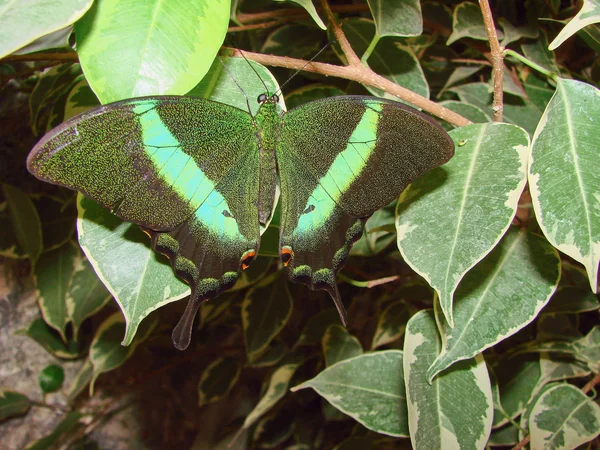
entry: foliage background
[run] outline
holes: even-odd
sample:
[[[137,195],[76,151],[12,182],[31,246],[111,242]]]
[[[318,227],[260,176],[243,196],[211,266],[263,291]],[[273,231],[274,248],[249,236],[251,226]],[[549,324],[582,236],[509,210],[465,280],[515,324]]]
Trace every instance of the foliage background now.
[[[330,4],[343,33],[322,6],[305,2],[128,2],[79,0],[35,1],[5,4],[0,17],[0,63],[2,107],[0,238],[6,305],[2,358],[7,376],[1,379],[0,426],[14,447],[45,448],[79,446],[212,448],[235,437],[239,448],[438,448],[452,436],[459,447],[531,445],[570,448],[592,441],[600,431],[600,409],[587,395],[599,380],[597,279],[600,229],[598,162],[598,63],[600,4],[596,1],[523,1],[482,2],[382,1]],[[457,154],[449,164],[417,180],[395,204],[375,214],[342,274],[340,288],[352,322],[347,330],[341,327],[327,295],[287,283],[277,267],[277,217],[263,238],[260,257],[234,290],[203,306],[192,346],[183,354],[172,349],[169,334],[184,306],[175,301],[187,292],[136,227],[123,224],[86,199],[33,180],[24,169],[25,156],[42,133],[91,106],[139,95],[194,94],[247,108],[233,77],[252,101],[265,87],[235,49],[242,49],[271,91],[289,79],[283,90],[287,107],[330,95],[369,94],[407,101],[438,117],[456,142]],[[52,355],[31,359],[33,345]],[[304,62],[335,39],[310,66]],[[495,32],[484,24],[483,16],[495,23]],[[18,335],[11,335],[16,323],[23,325]],[[52,361],[43,371],[38,361]],[[74,225],[78,216],[79,247]]]

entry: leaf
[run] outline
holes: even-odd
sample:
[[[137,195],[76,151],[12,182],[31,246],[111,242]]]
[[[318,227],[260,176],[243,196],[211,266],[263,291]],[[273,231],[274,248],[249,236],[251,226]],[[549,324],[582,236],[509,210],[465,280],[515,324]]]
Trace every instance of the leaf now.
[[[535,39],[538,35],[538,30],[536,27],[529,25],[520,26],[516,27],[509,23],[504,17],[498,18],[498,23],[502,28],[504,33],[504,37],[501,43],[502,46],[505,47],[509,44],[517,41],[522,38],[528,38]]]
[[[391,81],[413,91],[427,98],[429,97],[429,87],[418,59],[411,48],[400,44],[397,39],[388,38],[380,40],[366,62],[372,70]],[[357,55],[361,56],[365,53],[376,32],[375,24],[371,20],[353,18],[342,21],[342,28]],[[397,97],[375,88],[365,86],[373,95],[398,101]],[[337,50],[337,45],[333,45],[343,62],[346,58]]]
[[[44,247],[44,251],[48,251],[56,249],[65,244],[74,235],[77,213],[76,206],[73,201],[74,197],[70,197],[70,199],[65,201],[46,195],[40,195],[32,198],[41,222]]]
[[[92,4],[92,0],[20,0],[18,1],[4,1],[0,13],[0,59],[10,54],[43,36],[63,28],[75,22],[87,11]]]
[[[29,257],[34,267],[43,250],[42,235],[42,229],[38,213],[30,197],[18,188],[7,184],[2,184],[2,192],[7,202],[12,226],[18,243]]]
[[[285,344],[280,338],[276,338],[272,340],[268,347],[262,355],[253,361],[248,363],[249,366],[254,368],[261,367],[267,367],[275,365],[280,362],[289,351],[289,348]]]
[[[491,118],[482,110],[478,107],[474,105],[453,100],[448,100],[446,101],[440,102],[440,105],[453,111],[459,114],[475,123],[480,123],[491,122]],[[441,125],[448,131],[456,127],[446,122]]]
[[[307,13],[312,17],[314,21],[321,29],[325,30],[328,29],[318,14],[311,0],[274,0],[279,2],[290,1],[297,4],[306,10]]]
[[[184,6],[177,2],[165,2],[158,0],[149,0],[142,3],[104,0],[95,3],[82,19],[76,23],[75,29],[78,46],[78,55],[89,84],[103,104],[121,99],[149,95],[184,95],[207,73],[225,37],[229,19],[229,0],[204,0],[186,2]],[[119,70],[106,70],[118,66]]]
[[[362,354],[363,350],[359,340],[354,336],[350,334],[346,328],[340,325],[329,325],[322,340],[322,345],[326,366],[328,367],[339,362]]]
[[[312,26],[301,23],[295,23],[293,24],[287,24],[277,28],[270,34],[264,42],[260,51],[264,53],[277,55],[297,58],[310,59],[320,50],[321,46],[319,42],[323,35],[322,31]]]
[[[292,392],[307,388],[312,388],[330,403],[339,410],[353,418],[367,428],[376,432],[393,436],[404,437],[408,435],[406,404],[406,395],[402,379],[403,352],[397,350],[386,350],[363,355],[342,361],[329,367],[321,372],[314,378],[292,388]]]
[[[579,313],[597,310],[600,309],[600,303],[598,297],[587,289],[583,289],[575,286],[565,286],[557,290],[552,297],[549,304],[544,310],[545,313]]]
[[[54,392],[61,388],[64,381],[64,371],[62,367],[55,364],[45,367],[40,373],[38,380],[41,388],[44,393]]]
[[[362,237],[353,245],[350,251],[350,256],[373,256],[385,250],[395,239],[395,233],[383,230],[383,228],[391,227],[394,232],[394,224],[395,218],[394,211],[395,207],[385,207],[375,212],[366,222]]]
[[[404,347],[404,373],[408,402],[408,413],[411,441],[414,449],[444,449],[463,448],[484,449],[490,433],[493,416],[493,405],[490,381],[485,363],[481,354],[470,360],[461,361],[435,378],[431,385],[426,382],[426,373],[433,359],[439,352],[441,347],[432,310],[422,310],[411,318],[407,326]]]
[[[514,334],[533,321],[548,302],[556,289],[560,276],[560,259],[556,251],[542,237],[526,231],[519,231],[513,227],[507,233],[496,248],[482,261],[469,271],[459,285],[454,298],[454,329],[440,319],[438,323],[444,342],[442,350],[428,371],[427,375],[430,380],[437,374],[457,361],[470,358]]]
[[[270,343],[281,331],[287,322],[291,314],[293,306],[292,300],[287,287],[287,281],[282,270],[266,278],[247,292],[242,307],[242,320],[248,360],[252,363],[266,351]]]
[[[0,422],[13,417],[23,415],[27,413],[31,406],[30,400],[23,394],[10,390],[4,389],[0,389]]]
[[[418,36],[422,34],[423,30],[423,20],[421,12],[420,0],[394,0],[390,1],[376,0],[368,0],[369,7],[373,16],[377,29],[377,34],[379,37],[390,36]]]
[[[542,352],[540,355],[540,360],[541,378],[540,384],[546,384],[553,381],[562,381],[573,378],[580,378],[589,376],[592,372],[587,364],[570,357]]]
[[[513,219],[525,181],[529,138],[522,128],[507,124],[489,123],[465,126],[451,131],[450,135],[458,147],[456,154],[447,164],[431,171],[416,180],[401,194],[396,212],[397,220],[398,247],[407,263],[437,291],[444,315],[452,327],[452,305],[454,293],[462,277],[498,243]],[[424,246],[423,242],[436,242],[435,246]],[[495,176],[489,176],[492,169]]]
[[[533,137],[529,170],[529,183],[536,217],[545,236],[557,249],[583,264],[587,271],[592,291],[598,293],[598,266],[600,258],[600,177],[596,168],[600,166],[598,147],[600,140],[600,130],[596,122],[600,114],[600,91],[591,85],[574,80],[559,79],[556,92],[547,107]]]
[[[388,344],[402,337],[404,333],[406,325],[410,317],[410,312],[405,301],[399,300],[388,305],[379,317],[376,329],[373,338],[371,346],[372,349]]]
[[[48,326],[42,318],[33,320],[26,330],[19,330],[16,334],[25,334],[36,342],[52,355],[58,358],[70,360],[78,358],[82,352],[81,344],[73,340],[69,340],[66,344],[60,335],[55,329]]]
[[[33,41],[27,45],[14,52],[17,55],[23,55],[25,54],[60,48],[64,48],[70,50],[69,45],[69,38],[73,30],[73,25],[70,25],[63,28],[45,35]]]
[[[546,33],[542,30],[540,33],[540,37],[534,41],[525,43],[520,46],[525,57],[530,60],[551,72],[556,74],[560,73],[554,53],[548,49],[548,43]]]
[[[233,358],[226,358],[222,357],[217,359],[210,364],[203,371],[198,385],[199,405],[201,407],[219,400],[227,395],[236,384],[241,373],[241,367],[239,361]]]
[[[573,449],[596,438],[600,433],[600,407],[576,387],[566,384],[558,384],[547,390],[536,402],[529,417],[529,424],[531,436],[531,450],[546,449]]]
[[[77,397],[93,379],[93,367],[91,361],[87,358],[84,363],[79,370],[72,382],[67,392],[67,396],[69,403],[72,403]]]
[[[246,418],[243,425],[242,429],[247,429],[252,426],[255,422],[275,405],[280,399],[284,397],[287,392],[290,381],[300,363],[290,363],[281,366],[275,370],[272,374],[266,391],[258,403]]]
[[[93,375],[90,384],[90,395],[92,395],[95,382],[100,374],[114,370],[124,364],[133,354],[138,345],[144,341],[150,334],[157,324],[157,320],[150,320],[143,323],[134,339],[129,346],[125,346],[121,343],[125,330],[125,326],[123,316],[120,311],[110,316],[100,325],[90,346],[89,359],[92,365],[93,371]]]
[[[80,420],[84,415],[77,411],[73,411],[67,413],[61,421],[50,434],[40,439],[30,442],[25,448],[25,450],[45,450],[53,448],[58,444],[64,441],[64,435],[71,432],[80,424]]]
[[[307,345],[311,345],[320,343],[328,327],[333,324],[339,324],[339,314],[335,308],[330,308],[313,315],[310,319],[303,330],[295,346],[296,347]]]
[[[462,38],[469,38],[488,41],[488,37],[485,28],[481,11],[478,5],[472,2],[463,2],[456,6],[453,15],[452,32],[445,45],[449,45]],[[498,38],[503,39],[503,33],[497,29]]]
[[[549,45],[549,50],[553,50],[558,47],[574,34],[586,26],[591,24],[600,22],[600,1],[596,0],[583,0],[583,4],[581,9],[561,31]]]

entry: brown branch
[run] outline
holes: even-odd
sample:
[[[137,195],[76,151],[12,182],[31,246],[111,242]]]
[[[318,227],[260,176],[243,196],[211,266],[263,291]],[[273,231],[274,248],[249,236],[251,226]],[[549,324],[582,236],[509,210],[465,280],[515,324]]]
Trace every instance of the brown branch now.
[[[503,59],[503,53],[504,49],[499,43],[491,11],[488,0],[479,0],[480,6],[482,12],[484,24],[487,33],[491,51],[491,59],[493,70],[493,78],[494,92],[493,101],[494,121],[501,122],[503,118],[503,70],[504,66]]]
[[[241,13],[237,14],[236,18],[239,22],[244,23],[254,22],[273,19],[282,17],[286,18],[291,15],[295,16],[299,16],[295,18],[305,18],[310,16],[306,10],[298,8],[287,8],[285,9],[279,9],[271,11],[258,13]],[[354,5],[350,4],[346,5],[338,5],[330,6],[332,10],[339,13],[345,13],[368,12],[369,8],[367,4],[360,4]],[[316,7],[317,12],[322,12],[322,8]]]

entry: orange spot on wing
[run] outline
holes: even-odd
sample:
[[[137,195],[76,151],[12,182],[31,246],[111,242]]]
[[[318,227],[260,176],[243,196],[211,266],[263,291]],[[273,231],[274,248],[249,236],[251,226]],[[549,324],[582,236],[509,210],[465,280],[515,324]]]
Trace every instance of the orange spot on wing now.
[[[256,252],[251,250],[245,253],[241,264],[242,270],[246,270],[256,255]]]

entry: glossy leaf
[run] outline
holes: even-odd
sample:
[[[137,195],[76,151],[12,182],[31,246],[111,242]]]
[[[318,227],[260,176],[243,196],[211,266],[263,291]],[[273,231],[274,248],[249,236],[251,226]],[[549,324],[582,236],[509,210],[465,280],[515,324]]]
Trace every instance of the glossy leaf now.
[[[398,246],[406,262],[418,273],[425,278],[438,293],[444,315],[452,327],[452,306],[454,293],[462,277],[496,245],[510,225],[525,183],[529,139],[524,130],[508,124],[490,123],[469,125],[451,131],[450,135],[458,147],[456,154],[447,164],[431,171],[419,178],[403,192],[398,203],[397,214]],[[494,177],[489,176],[493,167]],[[436,245],[422,245],[429,242]]]
[[[40,37],[41,38],[36,39],[27,45],[14,52],[15,55],[20,55],[53,49],[62,48],[70,50],[69,41],[70,36],[73,31],[73,25],[70,25],[63,28]]]
[[[447,100],[449,101],[440,102],[440,105],[445,107],[459,114],[475,123],[482,123],[491,122],[491,118],[481,109],[474,105],[453,100]],[[456,127],[446,122],[441,125],[448,131]]]
[[[600,91],[593,86],[574,80],[560,79],[554,96],[548,105],[536,130],[532,143],[529,171],[529,183],[536,217],[545,236],[556,248],[584,265],[587,271],[592,291],[598,292],[598,267],[600,259],[600,175],[596,169],[600,164],[598,145],[600,141],[600,130],[595,120],[600,114]]]
[[[242,307],[242,320],[248,360],[253,362],[265,352],[270,343],[284,327],[291,314],[293,305],[287,286],[287,282],[282,270],[266,278],[250,290],[244,299]]]
[[[299,5],[306,10],[307,13],[311,16],[314,21],[320,28],[324,30],[327,28],[317,12],[312,1],[310,0],[275,0],[280,2],[289,1],[293,2]]]
[[[293,392],[307,388],[313,389],[339,410],[353,418],[367,428],[382,434],[401,437],[408,435],[408,429],[406,405],[406,395],[402,379],[403,352],[396,350],[387,350],[363,355],[342,361],[322,371],[315,377],[293,388]]]
[[[558,384],[549,389],[537,400],[529,417],[529,424],[531,436],[531,450],[552,449],[573,449],[597,437],[600,433],[600,407],[576,387],[566,384]]]
[[[600,1],[596,0],[583,0],[583,4],[581,9],[576,16],[572,18],[569,22],[554,39],[549,46],[549,50],[553,50],[561,45],[570,37],[577,32],[588,25],[600,22]]]
[[[442,319],[438,321],[444,344],[442,350],[428,371],[428,380],[437,374],[457,361],[470,358],[514,334],[533,321],[552,296],[558,284],[560,276],[560,259],[554,248],[543,238],[532,233],[511,228],[498,245],[487,257],[468,272],[461,282],[454,296],[454,328],[450,328]]]
[[[100,325],[90,346],[89,359],[92,365],[93,371],[93,375],[90,385],[90,394],[93,394],[94,383],[101,374],[114,370],[124,364],[133,354],[138,345],[144,341],[150,334],[157,324],[157,320],[149,320],[143,323],[134,339],[128,347],[121,344],[125,330],[125,326],[123,316],[120,311],[110,316]]]
[[[454,10],[453,16],[452,33],[445,44],[449,45],[462,38],[468,38],[487,41],[488,37],[484,27],[483,18],[480,7],[475,3],[466,1],[456,6]],[[501,31],[497,30],[498,37],[501,39],[503,35]]]
[[[142,3],[105,0],[95,3],[82,19],[77,22],[75,28],[78,46],[78,54],[88,82],[102,103],[146,95],[169,94],[185,94],[206,74],[225,36],[229,19],[229,0],[209,0],[178,2],[163,2],[159,0],[150,0]],[[120,67],[119,71],[107,70],[106,67]]]
[[[13,417],[25,414],[29,409],[31,405],[30,401],[26,395],[10,390],[4,389],[0,389],[0,422]]]
[[[199,405],[201,407],[210,403],[216,402],[228,394],[237,382],[241,372],[241,367],[238,360],[231,358],[222,357],[217,359],[210,364],[203,371],[198,385]]]
[[[420,0],[395,0],[391,1],[375,0],[367,0],[377,28],[377,33],[379,37],[390,36],[417,36],[421,34],[423,30],[423,21],[421,11]]]
[[[528,24],[521,26],[514,26],[510,23],[503,17],[498,18],[498,23],[502,28],[504,33],[504,37],[501,42],[501,45],[506,47],[511,43],[517,41],[522,38],[528,38],[533,39],[538,36],[538,29],[535,27]]]
[[[0,13],[0,59],[10,54],[43,36],[61,29],[75,22],[92,6],[93,0],[21,0],[17,1],[4,1]]]
[[[329,325],[322,340],[322,345],[326,366],[331,366],[336,363],[362,354],[363,350],[359,340],[354,336],[350,334],[346,328],[340,325]]]
[[[19,330],[16,334],[23,334],[32,339],[44,348],[49,353],[58,358],[70,360],[78,358],[82,352],[81,344],[73,340],[69,340],[66,344],[59,333],[53,328],[47,325],[43,318],[39,318],[32,321],[27,329]]]
[[[399,300],[388,305],[384,310],[379,317],[376,329],[373,338],[371,346],[372,349],[388,344],[402,337],[404,333],[406,325],[410,317],[410,312],[405,301]]]
[[[44,393],[47,393],[57,391],[62,385],[64,381],[64,371],[62,367],[55,364],[45,367],[40,373],[38,379],[41,388]]]
[[[7,184],[2,184],[2,193],[7,202],[12,228],[16,236],[17,242],[29,257],[34,267],[43,249],[42,236],[42,230],[39,216],[32,201],[28,195],[18,188]]]
[[[407,326],[404,347],[404,372],[408,403],[409,426],[412,445],[414,449],[442,449],[463,448],[484,449],[490,433],[493,416],[493,405],[490,381],[485,363],[481,355],[469,360],[462,361],[436,377],[430,385],[426,379],[426,373],[435,356],[442,348],[437,332],[433,312],[429,310],[422,310],[411,318]]]

